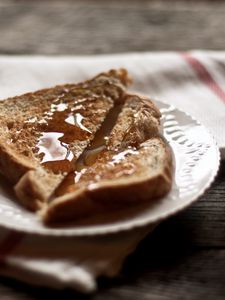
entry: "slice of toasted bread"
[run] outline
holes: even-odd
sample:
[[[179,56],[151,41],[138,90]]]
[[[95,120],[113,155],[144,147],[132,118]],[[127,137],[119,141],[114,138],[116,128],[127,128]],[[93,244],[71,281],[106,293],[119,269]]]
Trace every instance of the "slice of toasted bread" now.
[[[10,180],[15,186],[15,191],[21,203],[30,209],[35,210],[41,208],[44,203],[46,203],[56,188],[67,174],[74,169],[75,162],[94,137],[109,111],[116,103],[123,102],[126,88],[130,81],[126,71],[122,69],[120,70],[112,70],[107,73],[103,73],[88,81],[77,84],[68,84],[23,95],[5,100],[0,102],[0,172]]]
[[[39,91],[8,99],[0,103],[0,172],[7,177],[15,186],[15,190],[20,202],[30,209],[34,210],[41,209],[41,215],[44,223],[52,223],[62,221],[68,221],[132,205],[146,202],[164,195],[170,190],[172,181],[172,163],[171,152],[167,144],[159,134],[160,118],[160,112],[150,100],[136,95],[130,95],[126,93],[126,87],[130,81],[126,71],[122,69],[103,73],[88,81],[78,84],[65,85]]]
[[[171,152],[165,141],[161,138],[159,133],[160,117],[160,112],[151,101],[134,95],[127,95],[124,101],[124,105],[110,134],[106,137],[104,146],[94,140],[91,146],[85,150],[81,157],[83,161],[78,164],[78,168],[67,176],[56,191],[48,206],[46,206],[42,212],[42,216],[45,223],[51,223],[59,221],[68,221],[77,219],[83,217],[133,205],[147,202],[165,195],[170,190],[172,181],[172,163]]]

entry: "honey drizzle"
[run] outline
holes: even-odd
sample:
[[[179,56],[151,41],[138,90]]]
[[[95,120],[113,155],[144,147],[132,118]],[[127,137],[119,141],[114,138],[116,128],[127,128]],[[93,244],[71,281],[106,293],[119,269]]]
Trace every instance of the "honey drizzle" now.
[[[102,151],[106,149],[106,143],[112,130],[116,123],[119,114],[122,109],[122,105],[115,105],[109,112],[102,124],[100,128],[96,133],[95,137],[94,138],[87,149],[85,149],[81,156],[78,159],[75,166],[75,171],[79,171],[78,172],[87,167],[93,165],[96,160],[98,156]]]
[[[85,140],[92,132],[81,123],[84,119],[81,113],[81,109],[78,105],[76,110],[76,104],[80,104],[80,100],[76,101],[75,100],[75,107],[71,108],[68,103],[63,103],[63,98],[65,94],[62,94],[52,103],[49,111],[45,112],[43,119],[39,120],[38,124],[41,128],[41,134],[40,134],[36,145],[37,153],[41,159],[41,164],[48,169],[55,173],[69,172],[73,170],[76,158],[70,148],[70,144],[77,140]],[[36,120],[31,119],[26,122],[29,123],[35,122]]]
[[[102,124],[100,128],[97,132],[89,147],[85,150],[75,163],[74,170],[69,173],[64,179],[55,192],[55,196],[60,196],[71,192],[75,189],[75,185],[79,182],[82,176],[86,171],[89,167],[95,163],[99,155],[107,149],[106,144],[109,136],[112,130],[116,123],[118,116],[122,109],[123,105],[119,104],[113,107],[109,112]]]

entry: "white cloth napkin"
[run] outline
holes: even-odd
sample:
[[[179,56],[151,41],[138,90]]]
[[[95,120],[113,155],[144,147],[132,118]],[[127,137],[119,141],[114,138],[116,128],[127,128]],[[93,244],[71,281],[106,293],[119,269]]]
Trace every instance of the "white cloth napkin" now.
[[[126,67],[134,79],[134,83],[131,89],[150,96],[153,98],[172,104],[190,114],[208,128],[215,138],[220,148],[223,158],[225,158],[225,103],[225,52],[199,51],[192,52],[184,53],[169,52],[121,54],[113,55],[89,56],[61,56],[57,57],[25,56],[0,56],[0,99],[49,86],[63,83],[76,82],[90,77],[102,71],[108,70],[109,68]]]
[[[0,274],[8,277],[12,277],[33,285],[43,286],[58,289],[69,287],[81,292],[86,293],[94,292],[97,288],[96,279],[100,276],[105,276],[112,277],[118,274],[126,257],[135,250],[138,244],[155,226],[136,229],[131,231],[99,236],[87,237],[50,237],[38,236],[9,231],[0,228]]]
[[[214,136],[220,148],[222,156],[225,159],[225,52],[210,52],[194,51],[187,53],[177,53],[173,52],[161,53],[140,53],[116,55],[67,57],[63,56],[58,57],[24,56],[0,56],[0,95],[1,99],[41,88],[63,83],[75,82],[86,79],[100,72],[113,68],[126,67],[134,79],[134,84],[131,89],[168,103],[172,104],[190,114],[206,126]],[[120,270],[124,260],[136,247],[140,241],[154,227],[150,227],[133,230],[129,232],[120,233],[98,237],[74,238],[58,238],[27,235],[0,229],[0,274],[20,279],[29,283],[42,285],[56,288],[71,287],[83,292],[93,292],[96,288],[96,279],[100,276],[115,276]]]

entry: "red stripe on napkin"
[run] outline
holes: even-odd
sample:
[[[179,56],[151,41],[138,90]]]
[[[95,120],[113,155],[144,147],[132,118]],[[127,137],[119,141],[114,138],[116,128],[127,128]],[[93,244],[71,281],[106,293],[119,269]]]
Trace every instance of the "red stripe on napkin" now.
[[[4,263],[5,258],[10,254],[23,239],[25,236],[25,234],[24,233],[14,232],[16,231],[11,231],[0,243],[0,264]]]
[[[210,90],[215,94],[225,103],[225,92],[219,85],[212,76],[203,64],[195,57],[188,53],[182,53],[181,55],[192,68],[193,68],[197,75],[200,80],[206,85],[207,85]]]

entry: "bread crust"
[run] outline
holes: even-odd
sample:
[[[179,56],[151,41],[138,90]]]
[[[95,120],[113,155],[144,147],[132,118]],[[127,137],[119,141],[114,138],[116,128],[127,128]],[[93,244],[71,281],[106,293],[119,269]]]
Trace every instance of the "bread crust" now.
[[[151,170],[149,170],[149,175],[138,177],[134,177],[129,180],[126,178],[113,181],[111,180],[101,182],[95,185],[80,189],[70,194],[68,194],[53,200],[41,213],[42,218],[46,224],[53,224],[59,222],[67,222],[84,218],[94,215],[125,209],[128,207],[151,202],[156,200],[164,196],[170,191],[172,183],[172,174],[173,172],[171,151],[168,145],[159,137],[155,138],[160,145],[162,152],[163,150],[161,168],[152,177]],[[148,152],[150,156],[153,148],[149,146]]]
[[[41,135],[43,130],[40,122],[45,121],[47,116],[52,114],[52,106],[57,106],[55,100],[59,99],[58,103],[62,103],[72,109],[77,109],[82,106],[84,107],[82,111],[82,119],[84,116],[84,128],[89,127],[88,135],[73,142],[69,142],[70,151],[76,160],[94,137],[96,132],[110,109],[117,101],[121,101],[126,90],[126,86],[130,84],[130,79],[125,69],[111,70],[106,73],[102,73],[90,80],[76,84],[67,84],[37,91],[33,93],[29,93],[4,100],[0,102],[0,172],[14,184],[16,194],[21,203],[31,210],[36,210],[45,204],[60,182],[60,176],[54,172],[43,167],[40,160],[40,155],[37,155],[37,136]],[[74,104],[73,99],[81,100]],[[51,124],[51,131],[54,131],[54,129]],[[95,115],[91,112],[92,108]],[[61,169],[61,173],[65,172]],[[83,99],[86,101],[84,104]]]
[[[151,100],[144,97],[126,93],[126,88],[130,83],[130,79],[126,71],[122,69],[100,74],[91,80],[79,84],[58,86],[51,89],[46,89],[12,98],[0,103],[0,107],[6,110],[0,114],[1,127],[0,132],[0,172],[14,184],[15,192],[21,204],[33,211],[40,211],[41,219],[47,224],[69,221],[111,211],[116,211],[134,205],[150,202],[167,194],[171,188],[173,171],[171,149],[161,137],[159,131],[161,113]],[[39,137],[42,132],[36,126],[34,131],[26,125],[31,115],[37,119],[48,111],[54,102],[55,94],[72,108],[71,100],[66,96],[71,95],[78,97],[83,96],[91,98],[93,107],[89,106],[84,109],[85,122],[84,126],[91,129],[91,134],[81,140],[68,140],[69,150],[75,158],[73,162],[74,164],[95,137],[105,119],[112,108],[118,105],[123,106],[118,115],[115,124],[106,140],[104,151],[100,152],[94,162],[89,166],[79,182],[75,184],[71,191],[66,191],[64,195],[57,195],[56,191],[61,185],[68,173],[75,171],[73,169],[65,171],[61,169],[58,173],[45,167],[34,149],[33,135],[38,131]],[[13,111],[20,121],[15,129],[14,121],[6,116]],[[124,159],[115,162],[115,158],[122,155]],[[15,140],[14,145],[10,144],[10,139]],[[102,113],[96,114],[97,107]],[[51,124],[51,131],[55,131]]]

